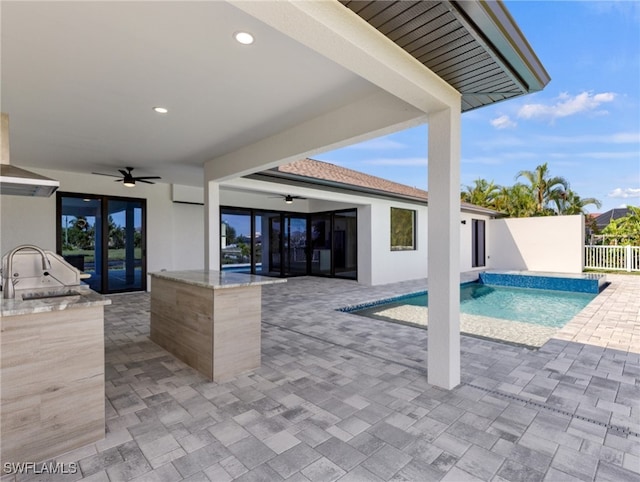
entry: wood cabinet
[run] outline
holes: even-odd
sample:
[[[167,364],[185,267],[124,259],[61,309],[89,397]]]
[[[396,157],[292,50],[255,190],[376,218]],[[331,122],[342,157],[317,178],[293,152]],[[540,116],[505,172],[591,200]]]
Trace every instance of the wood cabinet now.
[[[104,388],[104,344],[103,305],[25,314],[7,315],[5,310],[0,319],[0,436],[1,440],[0,459],[4,462],[41,462],[66,452],[104,438],[105,421]]]

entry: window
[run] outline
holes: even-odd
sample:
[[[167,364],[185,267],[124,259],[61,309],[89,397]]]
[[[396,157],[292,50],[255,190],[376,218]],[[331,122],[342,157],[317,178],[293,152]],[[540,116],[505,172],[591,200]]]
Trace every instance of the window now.
[[[472,267],[485,267],[485,220],[472,219]]]
[[[390,225],[391,229],[390,246],[392,251],[412,250],[416,250],[415,235],[415,217],[416,211],[412,210],[397,208],[391,208],[391,220]]]

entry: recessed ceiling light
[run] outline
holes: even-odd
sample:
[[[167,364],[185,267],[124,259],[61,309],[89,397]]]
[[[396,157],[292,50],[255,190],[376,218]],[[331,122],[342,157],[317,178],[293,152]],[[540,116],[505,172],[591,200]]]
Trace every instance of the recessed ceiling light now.
[[[253,43],[254,39],[253,35],[247,32],[241,31],[234,33],[234,38],[240,43],[244,45],[249,45]]]
[[[154,107],[153,110],[157,113],[163,114],[167,114],[169,110],[163,107]]]

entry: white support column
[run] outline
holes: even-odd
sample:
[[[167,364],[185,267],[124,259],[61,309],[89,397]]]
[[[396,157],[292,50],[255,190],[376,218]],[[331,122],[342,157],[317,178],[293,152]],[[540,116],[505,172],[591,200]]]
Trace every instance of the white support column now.
[[[429,307],[428,342],[428,383],[447,389],[452,389],[460,383],[460,341],[459,288],[460,272],[460,173],[461,113],[452,109],[447,109],[430,115],[428,129],[428,275]]]
[[[205,180],[205,194],[204,198],[205,204],[205,265],[206,269],[217,271],[220,270],[220,198],[219,183],[215,181],[209,181]]]

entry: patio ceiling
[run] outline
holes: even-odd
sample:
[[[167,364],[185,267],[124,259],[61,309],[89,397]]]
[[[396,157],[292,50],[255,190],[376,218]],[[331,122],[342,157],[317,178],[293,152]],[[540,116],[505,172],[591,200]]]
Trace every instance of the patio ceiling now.
[[[462,93],[462,108],[466,110],[538,89],[543,82],[525,68],[530,51],[505,10],[493,12],[481,2],[347,2],[347,8],[337,2],[154,2],[1,2],[1,110],[10,115],[11,163],[20,166],[81,172],[113,172],[125,166],[135,166],[137,175],[160,175],[162,182],[201,186],[204,164],[269,139],[301,139],[299,126],[308,126],[306,135],[321,147],[335,144],[340,129],[348,129],[355,118],[363,127],[340,141],[371,136],[425,122],[427,113],[450,103],[452,88],[432,73],[437,73]],[[448,33],[441,57],[425,50],[428,45],[443,42],[437,35],[439,23]],[[251,46],[238,45],[232,35],[239,30],[251,31],[257,41]],[[402,56],[398,45],[412,53],[423,65]],[[152,112],[154,106],[168,107],[169,113],[164,116]],[[417,37],[425,28],[433,33]]]

